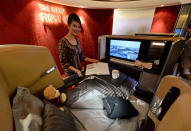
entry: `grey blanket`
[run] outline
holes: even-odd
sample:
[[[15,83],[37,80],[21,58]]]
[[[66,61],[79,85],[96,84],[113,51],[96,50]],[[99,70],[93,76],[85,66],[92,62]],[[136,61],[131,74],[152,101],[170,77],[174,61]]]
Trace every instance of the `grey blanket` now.
[[[102,99],[106,96],[119,96],[124,98],[125,99],[129,98],[129,89],[133,88],[132,86],[131,88],[124,86],[116,87],[109,84],[103,81],[97,80],[88,80],[77,87],[67,92],[68,98],[66,105],[69,107],[74,116],[78,118],[79,120],[88,131],[93,131],[97,130],[102,131],[135,131],[139,129],[141,124],[142,120],[145,119],[148,109],[149,105],[133,96],[132,96],[130,100],[131,102],[134,106],[140,113],[138,116],[130,119],[126,119],[114,120],[107,118],[104,112],[103,107]]]

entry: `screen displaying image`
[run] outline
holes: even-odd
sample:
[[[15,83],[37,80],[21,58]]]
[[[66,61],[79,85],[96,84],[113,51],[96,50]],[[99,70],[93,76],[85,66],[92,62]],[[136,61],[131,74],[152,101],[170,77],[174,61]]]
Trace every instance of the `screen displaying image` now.
[[[126,59],[134,61],[138,58],[139,51],[141,43],[140,41],[136,41],[120,40],[110,40],[110,56]]]

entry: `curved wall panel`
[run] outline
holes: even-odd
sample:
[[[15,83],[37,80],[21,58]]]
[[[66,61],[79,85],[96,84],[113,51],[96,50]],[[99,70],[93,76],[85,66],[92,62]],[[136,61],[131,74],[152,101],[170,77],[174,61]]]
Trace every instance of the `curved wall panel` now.
[[[182,5],[178,5],[174,6],[164,7],[156,8],[152,24],[151,31],[149,32],[156,33],[172,33],[177,20],[178,16],[181,6]]]

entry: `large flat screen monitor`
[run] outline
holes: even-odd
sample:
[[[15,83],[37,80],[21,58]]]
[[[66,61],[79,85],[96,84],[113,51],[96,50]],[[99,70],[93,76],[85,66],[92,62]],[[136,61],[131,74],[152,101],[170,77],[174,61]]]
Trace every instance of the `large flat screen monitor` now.
[[[110,39],[109,54],[110,57],[113,57],[127,60],[134,61],[138,58],[140,48],[141,44],[141,41],[128,40],[124,40]]]

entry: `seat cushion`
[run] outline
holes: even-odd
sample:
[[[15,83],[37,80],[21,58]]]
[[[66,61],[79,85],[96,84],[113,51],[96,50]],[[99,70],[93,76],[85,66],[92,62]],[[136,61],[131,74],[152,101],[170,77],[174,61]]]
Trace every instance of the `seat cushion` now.
[[[13,100],[13,109],[12,107],[14,119],[15,123],[16,131],[27,131],[25,130],[33,131],[31,130],[39,131],[41,130],[42,122],[42,114],[44,107],[44,103],[38,98],[30,93],[29,89],[21,87],[18,87],[17,89],[17,93]]]
[[[63,111],[59,110],[59,108],[45,100],[44,117],[43,116],[44,120],[43,129],[41,130],[46,131],[77,131],[73,117],[66,111]]]

